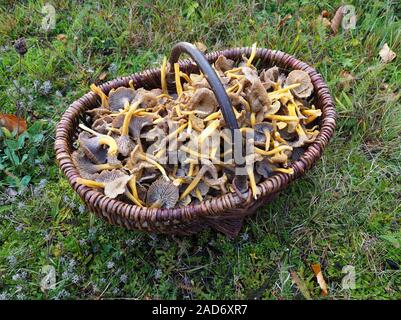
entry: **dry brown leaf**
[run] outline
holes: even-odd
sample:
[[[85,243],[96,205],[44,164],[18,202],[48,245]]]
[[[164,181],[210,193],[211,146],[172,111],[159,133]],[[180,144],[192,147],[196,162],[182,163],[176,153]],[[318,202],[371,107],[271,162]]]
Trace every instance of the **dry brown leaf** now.
[[[284,26],[285,23],[292,18],[292,15],[291,14],[287,14],[285,17],[280,20],[277,26],[278,30],[279,29]]]
[[[10,131],[10,132],[14,131],[18,131],[19,135],[20,134],[27,130],[27,125],[25,120],[24,119],[20,119],[16,116],[12,114],[0,114],[0,127],[4,127]]]
[[[198,47],[196,48],[202,52],[206,52],[207,50],[207,48],[205,44],[201,42],[195,42],[195,46]]]
[[[108,72],[103,72],[99,75],[98,79],[101,81],[105,80],[108,74],[106,73]]]
[[[352,74],[345,70],[343,70],[340,72],[341,82],[340,80],[340,85],[341,89],[348,90],[350,89],[352,84],[355,80],[355,78]]]
[[[321,13],[321,16],[325,18],[328,18],[329,16],[329,12],[327,10],[323,10]]]
[[[392,51],[389,47],[387,43],[386,42],[380,51],[379,54],[382,60],[382,63],[386,63],[390,62],[395,59],[396,55],[396,53]]]
[[[329,28],[327,27],[331,27],[331,23],[330,20],[325,17],[321,16],[319,16],[318,19],[318,21],[320,21],[324,27]]]
[[[306,300],[311,300],[311,297],[309,292],[303,279],[299,277],[297,273],[295,271],[291,271],[291,275],[292,281],[298,288]]]
[[[67,40],[67,36],[64,34],[58,34],[57,36],[57,40],[64,42]]]
[[[338,34],[337,33],[342,22],[342,21],[344,14],[344,7],[342,6],[340,6],[337,10],[332,20],[331,21],[331,28],[334,34]]]
[[[311,267],[317,279],[317,281],[322,291],[322,295],[325,296],[327,296],[328,292],[327,285],[323,276],[321,269],[320,264],[313,264]]]

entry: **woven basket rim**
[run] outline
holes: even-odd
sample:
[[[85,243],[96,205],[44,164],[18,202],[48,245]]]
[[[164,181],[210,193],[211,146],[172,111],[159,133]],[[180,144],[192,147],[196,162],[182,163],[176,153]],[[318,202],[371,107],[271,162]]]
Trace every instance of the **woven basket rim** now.
[[[62,116],[57,126],[55,144],[56,158],[62,171],[66,176],[69,183],[85,202],[95,206],[101,205],[123,218],[141,222],[148,221],[189,220],[201,216],[217,216],[228,210],[242,207],[248,205],[254,201],[249,191],[246,199],[232,192],[196,204],[168,209],[140,207],[123,201],[106,197],[103,193],[88,187],[76,183],[76,178],[80,176],[78,171],[72,161],[69,145],[71,137],[68,133],[67,126],[77,127],[76,116],[93,107],[88,101],[98,98],[94,92],[88,92],[69,106]],[[288,63],[292,64],[287,70],[303,70],[308,73],[314,86],[314,93],[320,104],[316,106],[322,108],[322,115],[320,121],[320,131],[313,143],[309,145],[299,159],[291,163],[290,167],[294,169],[294,174],[277,173],[259,183],[260,197],[266,197],[283,189],[292,181],[301,176],[320,158],[321,154],[334,132],[336,116],[333,100],[328,88],[321,75],[309,65],[282,51],[258,48],[256,53],[255,60],[266,60],[262,63],[273,65],[280,64],[284,66]],[[136,88],[146,85],[151,76],[155,84],[159,80],[160,85],[160,68],[151,68],[123,77],[119,77],[102,84],[99,87],[107,92],[112,88],[116,88],[133,80]],[[205,55],[211,63],[220,55],[240,59],[240,54],[248,56],[253,48],[247,47],[239,47],[219,51],[215,51]],[[195,67],[191,59],[178,60],[181,69],[186,73],[185,69]]]

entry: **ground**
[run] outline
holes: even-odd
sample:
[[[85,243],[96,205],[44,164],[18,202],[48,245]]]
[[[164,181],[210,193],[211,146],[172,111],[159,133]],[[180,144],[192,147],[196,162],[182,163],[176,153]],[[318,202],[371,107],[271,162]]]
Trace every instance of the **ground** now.
[[[42,11],[45,1],[21,1],[3,0],[0,9],[0,109],[2,113],[18,113],[27,118],[29,130],[21,140],[0,136],[0,297],[4,299],[90,299],[125,297],[141,299],[228,299],[232,298],[245,299],[401,299],[401,175],[400,154],[401,115],[400,96],[401,70],[401,7],[397,1],[346,1],[356,9],[356,28],[342,29],[335,35],[317,17],[326,9],[331,19],[340,1],[247,1],[138,1],[133,4],[123,1],[49,1],[56,8],[56,24],[46,32],[41,26],[47,10]],[[238,237],[232,240],[213,231],[205,231],[190,237],[175,237],[128,231],[109,225],[88,212],[69,186],[55,163],[53,147],[56,123],[70,103],[88,91],[91,83],[105,81],[161,64],[164,55],[168,55],[173,44],[182,40],[206,44],[209,51],[237,46],[249,46],[257,40],[258,46],[285,51],[314,66],[326,80],[336,103],[338,114],[337,131],[322,158],[305,177],[295,182],[270,204],[259,210],[257,216],[247,220]],[[42,270],[43,266],[54,266],[56,273],[56,285],[48,290],[41,290]],[[319,263],[328,287],[328,296],[323,296],[311,267]],[[28,51],[21,61],[11,42],[22,36],[27,39]],[[382,63],[378,53],[385,43],[399,55],[392,62]],[[355,270],[355,287],[342,286],[344,276],[351,276]]]

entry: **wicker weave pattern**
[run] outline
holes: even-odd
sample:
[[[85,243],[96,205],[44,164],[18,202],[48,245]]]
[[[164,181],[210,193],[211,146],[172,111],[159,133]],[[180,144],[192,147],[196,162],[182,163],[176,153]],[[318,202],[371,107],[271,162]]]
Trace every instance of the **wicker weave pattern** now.
[[[98,100],[96,94],[90,92],[71,104],[62,117],[57,127],[56,132],[55,150],[58,163],[73,189],[77,192],[90,210],[110,223],[130,229],[136,229],[151,232],[188,235],[209,227],[224,233],[229,236],[235,236],[239,231],[245,217],[254,213],[256,209],[270,201],[293,180],[303,175],[320,157],[334,132],[336,115],[334,104],[328,89],[321,76],[317,71],[308,65],[283,52],[259,48],[257,52],[254,63],[259,69],[275,65],[285,70],[301,69],[309,74],[314,86],[315,106],[322,110],[320,126],[320,132],[315,140],[307,149],[300,159],[290,166],[295,170],[293,175],[278,173],[258,185],[262,195],[255,201],[249,192],[244,196],[233,193],[229,193],[220,197],[205,201],[200,204],[171,209],[143,208],[106,197],[100,192],[78,184],[74,181],[80,175],[72,161],[71,154],[73,150],[72,144],[78,132],[79,121],[83,119],[84,112],[95,107]],[[103,91],[107,93],[113,88],[121,86],[127,86],[131,79],[136,88],[143,87],[148,89],[160,87],[160,69],[150,69],[122,78],[118,78],[100,86]],[[209,62],[213,63],[220,54],[236,61],[240,61],[243,55],[249,56],[252,48],[235,48],[211,53],[206,56]],[[184,73],[197,72],[197,67],[191,60],[181,60],[180,68]]]

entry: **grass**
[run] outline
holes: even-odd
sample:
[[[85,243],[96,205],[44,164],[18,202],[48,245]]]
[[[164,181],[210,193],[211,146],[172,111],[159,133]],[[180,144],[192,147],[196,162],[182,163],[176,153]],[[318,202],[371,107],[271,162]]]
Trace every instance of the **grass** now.
[[[0,169],[0,297],[8,299],[87,299],[126,297],[144,299],[230,299],[304,299],[306,295],[292,281],[290,272],[296,272],[313,299],[401,299],[401,161],[401,113],[400,94],[401,72],[401,9],[397,1],[349,1],[355,8],[357,16],[356,29],[342,30],[335,36],[316,19],[321,11],[326,10],[333,14],[341,2],[323,0],[318,3],[306,0],[269,2],[241,1],[139,1],[134,4],[112,1],[48,1],[56,7],[57,20],[55,29],[48,33],[41,30],[43,1],[8,1],[0,7],[0,112],[15,113],[17,105],[24,108],[29,126],[40,121],[44,135],[34,138],[39,132],[34,132],[17,152],[20,157],[34,149],[28,165],[14,168],[18,179],[11,179]],[[55,124],[69,104],[89,90],[90,83],[97,82],[103,72],[108,73],[104,81],[160,64],[164,55],[168,55],[173,44],[181,40],[205,43],[210,50],[250,45],[257,40],[259,46],[285,51],[313,65],[325,78],[336,101],[339,119],[336,134],[322,158],[306,177],[294,183],[270,204],[259,210],[257,216],[247,220],[239,236],[234,241],[210,230],[191,237],[172,237],[131,232],[109,225],[87,212],[54,163],[53,145]],[[55,267],[57,281],[54,289],[42,292],[40,288],[41,270],[46,264]],[[328,296],[323,298],[310,266],[319,262],[328,285]],[[26,37],[29,49],[20,66],[19,58],[11,42],[21,36]],[[389,64],[381,64],[378,53],[385,42],[399,56]],[[355,289],[343,289],[342,284],[345,266],[355,267]],[[344,70],[356,78],[350,85],[345,78]],[[287,15],[291,15],[284,24],[279,22]],[[0,150],[2,162],[8,157]],[[20,181],[26,175],[30,180]]]

